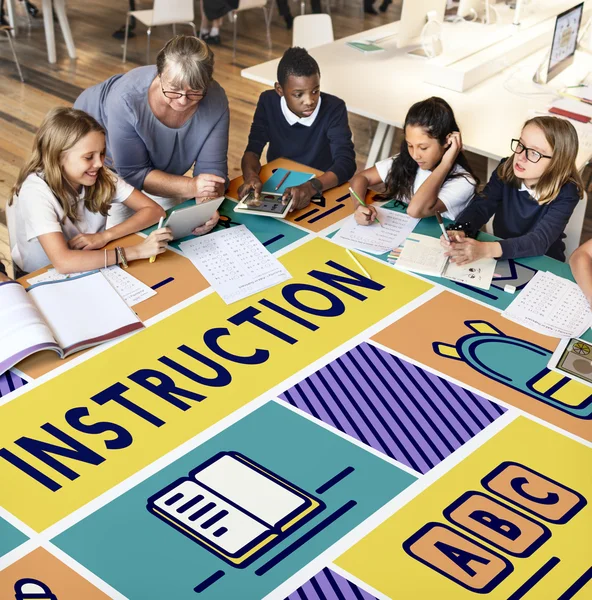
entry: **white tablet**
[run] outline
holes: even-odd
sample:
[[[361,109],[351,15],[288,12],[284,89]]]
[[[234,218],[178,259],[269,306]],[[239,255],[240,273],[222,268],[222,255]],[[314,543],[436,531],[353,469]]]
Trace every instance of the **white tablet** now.
[[[195,228],[204,225],[212,216],[224,200],[224,196],[173,211],[163,225],[172,229],[173,239],[179,239],[190,235]]]

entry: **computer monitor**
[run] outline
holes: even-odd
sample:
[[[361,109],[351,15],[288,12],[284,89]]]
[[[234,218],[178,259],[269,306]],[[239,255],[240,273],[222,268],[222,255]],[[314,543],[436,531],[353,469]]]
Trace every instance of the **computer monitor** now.
[[[422,31],[428,20],[428,13],[435,11],[435,19],[441,23],[443,22],[447,0],[404,0],[403,5],[397,38],[397,47],[401,48],[421,43],[421,37]]]
[[[547,82],[567,68],[573,63],[578,41],[578,34],[581,23],[583,12],[584,4],[583,2],[570,9],[565,11],[557,16],[555,26],[549,58],[546,80]]]

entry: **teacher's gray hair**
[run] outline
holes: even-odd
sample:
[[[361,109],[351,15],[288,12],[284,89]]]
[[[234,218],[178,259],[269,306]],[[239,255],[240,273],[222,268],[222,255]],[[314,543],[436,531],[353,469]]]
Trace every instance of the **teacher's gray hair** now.
[[[193,90],[206,90],[213,79],[214,54],[205,42],[194,36],[177,35],[168,41],[158,54],[156,61],[157,70],[159,77],[167,69],[167,84],[180,88],[188,87]]]

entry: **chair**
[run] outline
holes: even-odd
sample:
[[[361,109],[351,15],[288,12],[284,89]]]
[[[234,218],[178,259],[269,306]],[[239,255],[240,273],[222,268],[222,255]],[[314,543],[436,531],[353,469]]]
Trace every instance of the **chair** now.
[[[334,41],[334,37],[331,17],[327,14],[322,13],[320,14],[312,14],[299,16],[295,17],[293,24],[293,37],[292,46],[302,47],[308,49],[330,43]]]
[[[564,241],[566,248],[565,252],[566,260],[567,261],[571,255],[579,246],[586,212],[587,202],[587,196],[585,193],[583,199],[578,202],[564,231],[566,237]]]
[[[150,63],[150,51],[151,27],[158,25],[173,25],[173,32],[176,24],[184,24],[189,25],[193,28],[193,33],[197,38],[197,33],[194,21],[194,7],[193,0],[154,0],[153,9],[143,10],[128,11],[126,19],[124,44],[123,55],[123,62],[126,62],[128,36],[130,18],[134,17],[147,27],[147,63]]]
[[[17,56],[15,48],[13,42],[11,31],[12,28],[9,26],[4,25],[0,26],[0,30],[6,34],[13,56],[16,66],[21,82],[25,82],[20,66]]]
[[[257,8],[261,8],[263,10],[266,29],[267,40],[269,49],[273,48],[272,47],[270,28],[272,12],[272,7],[267,8],[267,0],[240,0],[238,8],[229,13],[229,17],[233,24],[233,62],[234,62],[236,54],[237,23],[238,13],[243,11]]]

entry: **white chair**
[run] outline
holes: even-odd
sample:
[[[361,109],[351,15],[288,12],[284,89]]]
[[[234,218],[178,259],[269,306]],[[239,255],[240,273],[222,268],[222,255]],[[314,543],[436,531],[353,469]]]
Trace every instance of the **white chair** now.
[[[334,37],[331,17],[327,14],[322,13],[320,14],[312,14],[299,16],[295,17],[293,24],[293,35],[292,46],[302,47],[308,49],[330,43],[334,41]]]
[[[586,212],[587,202],[587,196],[585,193],[583,199],[579,201],[569,220],[564,232],[566,236],[564,240],[566,248],[565,252],[566,260],[567,261],[571,255],[579,246]]]
[[[263,10],[268,46],[270,50],[272,47],[270,28],[272,12],[272,8],[267,6],[267,0],[240,0],[238,8],[229,13],[229,17],[233,24],[233,62],[234,62],[236,54],[237,23],[238,13],[247,10],[259,8]]]
[[[176,24],[185,24],[191,26],[193,30],[193,34],[197,37],[196,28],[194,22],[194,5],[193,0],[154,0],[153,9],[129,11],[126,19],[123,55],[123,62],[126,62],[128,35],[130,18],[134,17],[147,27],[147,63],[150,63],[150,51],[151,27],[158,25],[173,25],[173,32]]]
[[[0,26],[0,31],[6,34],[13,56],[16,66],[21,82],[25,83],[24,82],[23,74],[22,73],[15,49],[11,32],[11,26]]]

